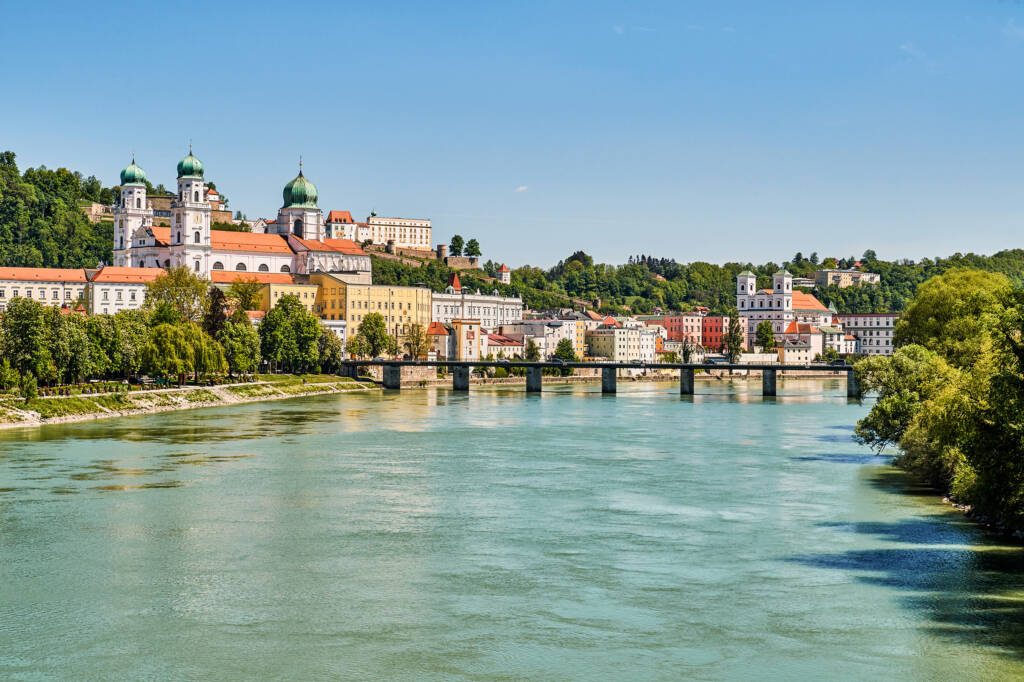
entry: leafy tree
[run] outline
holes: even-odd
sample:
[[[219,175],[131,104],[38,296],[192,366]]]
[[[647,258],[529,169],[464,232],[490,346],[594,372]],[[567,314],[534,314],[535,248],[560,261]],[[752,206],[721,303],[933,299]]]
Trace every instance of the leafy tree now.
[[[230,302],[224,292],[218,287],[210,287],[208,297],[207,308],[203,320],[203,330],[212,337],[216,337],[224,327],[228,319],[228,310]]]
[[[228,287],[227,296],[229,300],[233,302],[234,306],[242,310],[255,310],[259,308],[261,301],[262,290],[264,285],[256,279],[248,278],[235,279]]]
[[[193,380],[197,382],[202,378],[211,374],[219,374],[227,370],[227,366],[222,348],[218,342],[212,338],[197,324],[189,323],[182,326],[187,340],[186,347],[192,354]]]
[[[336,373],[340,371],[343,360],[343,346],[341,340],[333,331],[322,326],[319,342],[320,368],[320,372],[331,373]]]
[[[670,351],[662,354],[661,363],[672,364],[678,364],[682,361],[678,353],[674,351]]]
[[[422,324],[414,323],[410,325],[408,333],[402,338],[410,356],[415,359],[425,357],[430,349],[430,342],[426,330]]]
[[[465,255],[468,257],[479,257],[482,255],[480,245],[477,239],[471,238],[465,243]]]
[[[365,337],[357,333],[349,337],[345,345],[345,351],[349,356],[359,358],[371,356],[369,344]]]
[[[29,372],[21,376],[20,387],[20,393],[25,403],[27,404],[38,397],[38,384],[36,378],[33,373]]]
[[[194,371],[193,353],[187,347],[189,340],[181,325],[162,323],[152,328],[147,344],[143,351],[143,367],[146,372],[157,377],[176,378],[179,385],[183,384],[185,376]]]
[[[524,350],[524,360],[531,362],[539,362],[541,359],[539,347],[535,342],[533,338],[528,338]]]
[[[463,256],[464,241],[462,236],[456,234],[451,239],[449,246],[449,253],[453,256]]]
[[[265,316],[259,327],[262,358],[274,364],[274,368],[282,368],[293,373],[311,371],[319,366],[319,339],[321,326],[318,319],[304,307],[300,300],[294,295],[281,296],[275,306]]]
[[[251,226],[244,223],[237,224],[232,222],[211,222],[211,230],[238,232],[251,232]]]
[[[397,353],[397,340],[387,332],[386,322],[380,313],[368,313],[359,325],[356,335],[364,340],[365,344],[360,349],[366,352],[358,354],[373,357],[387,355],[393,355]]]
[[[776,341],[771,321],[765,320],[757,324],[755,335],[755,344],[760,348],[762,352],[767,352],[776,348]]]
[[[10,362],[13,367],[23,375],[31,373],[38,379],[48,383],[57,378],[57,369],[51,353],[52,346],[50,329],[46,322],[46,307],[36,300],[18,297],[11,300],[0,321],[0,330],[3,342],[3,354]]]
[[[186,267],[173,267],[147,284],[146,307],[160,311],[162,306],[164,315],[168,309],[173,311],[182,322],[201,322],[208,308],[208,284]]]
[[[232,318],[224,324],[217,336],[217,339],[224,351],[224,356],[230,375],[247,374],[257,371],[260,363],[260,338],[255,328],[247,320],[243,321]]]
[[[738,361],[744,349],[743,333],[739,315],[734,312],[730,317],[728,329],[725,335],[724,344],[727,356],[730,362],[734,363]]]
[[[688,364],[692,362],[697,349],[689,337],[685,337],[682,343],[682,362]]]
[[[146,310],[126,310],[120,311],[110,318],[103,316],[92,316],[88,318],[90,339],[102,349],[109,362],[110,370],[114,376],[127,379],[136,376],[141,372],[143,364],[143,355],[149,339],[150,319]]]
[[[578,362],[579,360],[574,350],[571,339],[563,338],[558,343],[552,356],[554,359],[561,360],[565,362]],[[562,376],[568,376],[573,374],[573,368],[562,367],[558,370]]]

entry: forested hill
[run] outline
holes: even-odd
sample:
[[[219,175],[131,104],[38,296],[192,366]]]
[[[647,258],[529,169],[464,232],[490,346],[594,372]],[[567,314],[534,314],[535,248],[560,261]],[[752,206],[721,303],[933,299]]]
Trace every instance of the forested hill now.
[[[43,167],[19,172],[13,151],[0,152],[0,266],[59,267],[94,267],[101,263],[109,263],[112,257],[113,227],[111,222],[91,224],[80,207],[81,202],[112,203],[113,195],[109,188],[104,188],[98,179],[64,169],[50,170]]]
[[[659,307],[665,310],[687,310],[697,305],[704,305],[721,314],[735,307],[735,284],[737,273],[751,269],[758,277],[758,287],[771,287],[771,275],[783,267],[798,277],[812,277],[815,270],[825,267],[850,267],[856,260],[852,258],[818,260],[817,253],[805,258],[800,252],[787,262],[756,265],[749,263],[728,263],[721,265],[702,262],[683,264],[670,259],[647,256],[630,257],[626,265],[597,264],[585,252],[576,252],[549,270],[525,266],[512,271],[512,283],[586,300],[600,300],[602,311],[645,313]],[[947,258],[892,262],[878,259],[873,249],[866,251],[860,259],[860,269],[881,274],[881,284],[850,287],[843,289],[834,286],[808,289],[826,304],[833,303],[840,312],[879,312],[903,309],[914,294],[918,285],[933,276],[955,268],[967,267],[1004,273],[1018,287],[1024,286],[1024,250],[1014,249],[988,256],[956,254]]]

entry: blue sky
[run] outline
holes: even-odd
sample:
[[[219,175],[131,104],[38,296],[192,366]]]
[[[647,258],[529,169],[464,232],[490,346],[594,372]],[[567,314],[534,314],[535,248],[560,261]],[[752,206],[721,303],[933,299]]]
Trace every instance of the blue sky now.
[[[273,216],[302,153],[307,176],[319,186],[322,209],[433,218],[436,242],[456,233],[480,239],[486,257],[512,264],[550,265],[580,247],[606,262],[623,262],[630,253],[647,253],[689,261],[782,261],[798,250],[845,257],[873,247],[882,257],[921,257],[1022,246],[1024,219],[1024,3],[986,0],[873,2],[515,2],[163,3],[23,3],[0,23],[4,104],[0,109],[0,147],[17,151],[20,165],[69,166],[113,183],[132,152],[153,181],[173,185],[175,165],[191,138],[211,180],[248,216]]]

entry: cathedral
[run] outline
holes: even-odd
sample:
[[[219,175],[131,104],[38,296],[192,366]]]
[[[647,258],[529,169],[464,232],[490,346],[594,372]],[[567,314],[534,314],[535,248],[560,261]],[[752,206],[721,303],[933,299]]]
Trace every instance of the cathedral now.
[[[318,272],[347,273],[369,284],[370,258],[352,240],[332,238],[326,233],[323,215],[318,205],[318,190],[304,175],[300,166],[298,175],[284,186],[282,204],[275,222],[267,224],[265,234],[211,229],[211,205],[207,199],[203,163],[190,151],[177,165],[177,195],[171,203],[171,227],[158,227],[153,224],[153,210],[147,199],[146,174],[134,160],[120,173],[121,186],[120,195],[114,208],[114,265],[122,267],[187,267],[204,278],[222,281],[226,278],[216,271],[266,273],[309,274]]]

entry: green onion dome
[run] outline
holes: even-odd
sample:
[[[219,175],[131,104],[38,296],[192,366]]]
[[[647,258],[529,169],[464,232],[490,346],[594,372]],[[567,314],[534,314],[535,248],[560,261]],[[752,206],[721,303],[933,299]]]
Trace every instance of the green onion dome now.
[[[203,166],[199,159],[194,156],[190,149],[189,154],[180,161],[177,165],[177,178],[188,177],[194,177],[203,178]]]
[[[131,163],[120,172],[120,180],[122,186],[131,184],[140,185],[145,185],[146,174],[135,162],[134,157]]]
[[[283,188],[283,192],[284,208],[293,207],[317,208],[318,194],[315,185],[306,179],[300,169],[299,174]]]

